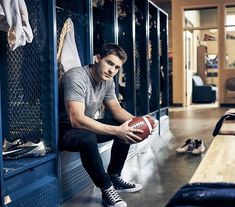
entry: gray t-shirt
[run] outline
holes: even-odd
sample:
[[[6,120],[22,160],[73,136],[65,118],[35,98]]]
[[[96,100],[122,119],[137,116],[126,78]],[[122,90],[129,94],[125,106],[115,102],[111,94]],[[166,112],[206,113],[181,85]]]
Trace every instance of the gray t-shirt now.
[[[61,84],[62,88],[61,89],[62,94],[61,94],[64,98],[64,102],[69,101],[76,101],[81,102],[85,104],[85,115],[93,119],[96,113],[102,105],[103,101],[107,101],[109,100],[116,99],[115,90],[115,85],[113,80],[96,82],[92,77],[90,71],[91,70],[88,65],[86,66],[73,68],[66,72],[63,76]],[[60,110],[62,117],[64,112]],[[65,113],[65,109],[64,110]]]

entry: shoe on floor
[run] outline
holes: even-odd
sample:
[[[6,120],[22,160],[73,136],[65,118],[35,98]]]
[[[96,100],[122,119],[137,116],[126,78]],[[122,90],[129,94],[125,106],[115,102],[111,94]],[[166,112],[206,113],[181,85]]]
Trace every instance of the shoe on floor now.
[[[176,149],[176,152],[180,154],[181,153],[183,153],[192,152],[192,151],[195,147],[196,143],[195,145],[195,140],[191,139],[187,139],[185,142],[185,144],[183,146]]]
[[[192,151],[191,153],[194,155],[196,155],[203,154],[206,150],[206,149],[205,145],[203,141],[199,139],[196,139],[195,142],[195,147]]]
[[[116,191],[114,187],[112,185],[110,188],[106,189],[101,189],[102,195],[102,205],[106,206],[107,207],[127,207],[127,203],[124,201],[123,200]]]
[[[142,185],[140,184],[129,183],[123,180],[120,175],[116,174],[111,174],[109,175],[112,183],[117,192],[136,192],[141,190],[142,189]]]
[[[18,159],[24,157],[31,157],[44,156],[46,153],[46,147],[44,143],[44,141],[39,141],[41,142],[35,143],[30,141],[26,141],[22,139],[18,139],[12,142],[5,141],[4,143],[2,155],[3,155],[3,159],[7,160],[12,159]]]

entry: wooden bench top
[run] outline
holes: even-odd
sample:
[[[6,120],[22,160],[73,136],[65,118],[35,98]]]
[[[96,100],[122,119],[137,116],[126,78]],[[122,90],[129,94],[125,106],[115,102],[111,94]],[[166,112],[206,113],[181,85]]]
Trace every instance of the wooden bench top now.
[[[225,114],[234,113],[235,113],[235,108],[233,108],[229,109],[229,110],[225,112]]]
[[[219,134],[224,135],[235,135],[235,120],[225,120],[222,125],[220,129]]]
[[[206,153],[195,172],[190,181],[190,183],[199,182],[228,182],[235,183],[235,136],[229,135],[219,135],[214,138],[214,139],[211,144]]]

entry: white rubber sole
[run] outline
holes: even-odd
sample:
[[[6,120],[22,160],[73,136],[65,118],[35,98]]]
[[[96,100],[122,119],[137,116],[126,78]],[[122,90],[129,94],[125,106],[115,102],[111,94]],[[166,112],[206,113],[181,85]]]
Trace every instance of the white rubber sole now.
[[[115,189],[117,190],[115,191],[120,193],[121,192],[125,192],[130,193],[137,192],[141,190],[143,186],[140,184],[136,184],[136,187],[135,188],[127,189]]]

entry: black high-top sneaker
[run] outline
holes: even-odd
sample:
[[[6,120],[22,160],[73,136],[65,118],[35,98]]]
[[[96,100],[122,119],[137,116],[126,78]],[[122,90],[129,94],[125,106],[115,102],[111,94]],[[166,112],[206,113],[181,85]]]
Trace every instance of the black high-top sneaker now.
[[[122,199],[116,191],[112,185],[110,188],[106,189],[101,189],[102,195],[102,204],[107,207],[127,207],[127,206],[126,202],[122,200]]]
[[[123,180],[120,175],[116,174],[109,174],[111,181],[113,184],[113,185],[117,192],[136,192],[141,190],[142,189],[142,185],[140,184],[129,183]]]

